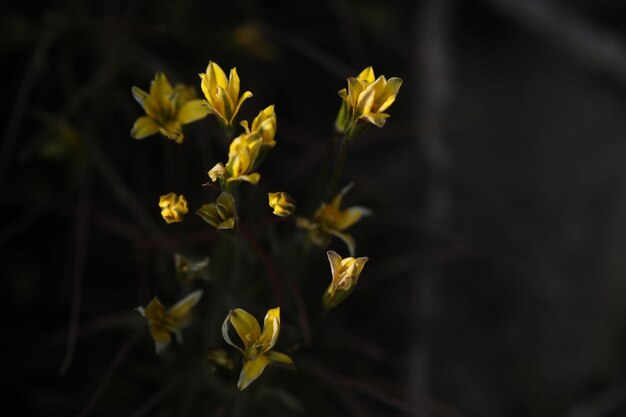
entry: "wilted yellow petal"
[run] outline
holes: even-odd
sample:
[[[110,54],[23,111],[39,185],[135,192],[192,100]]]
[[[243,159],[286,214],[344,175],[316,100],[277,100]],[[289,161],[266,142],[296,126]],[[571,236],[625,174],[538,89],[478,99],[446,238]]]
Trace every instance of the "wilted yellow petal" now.
[[[221,163],[217,163],[208,173],[208,175],[213,182],[217,181],[217,180],[225,175],[226,171],[224,165]]]
[[[245,361],[237,384],[237,388],[242,391],[246,388],[255,380],[260,376],[266,367],[269,363],[269,359],[264,355],[259,355],[254,359]]]
[[[330,250],[328,251],[327,252],[327,256],[330,264],[332,276],[334,277],[338,273],[341,266],[342,259],[340,255],[334,251]]]

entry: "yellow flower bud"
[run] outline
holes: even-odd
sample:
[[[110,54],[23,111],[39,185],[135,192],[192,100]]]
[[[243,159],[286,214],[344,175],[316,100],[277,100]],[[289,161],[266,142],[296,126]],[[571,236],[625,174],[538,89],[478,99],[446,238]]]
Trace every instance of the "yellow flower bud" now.
[[[165,195],[160,196],[159,205],[163,219],[169,224],[183,221],[184,215],[188,213],[188,209],[187,202],[184,196],[173,193],[170,193]]]
[[[354,289],[365,264],[368,260],[367,256],[356,258],[350,257],[343,259],[335,251],[328,251],[327,255],[330,263],[332,275],[332,281],[325,293],[323,297],[323,304],[326,309],[333,308],[343,301]]]
[[[284,192],[277,192],[273,193],[268,193],[269,206],[274,209],[273,212],[276,216],[285,217],[291,215],[296,209],[295,201],[288,193]]]
[[[214,227],[218,229],[233,229],[237,221],[237,215],[234,197],[228,192],[222,192],[215,203],[206,204],[196,211],[196,212],[201,218]]]
[[[217,181],[218,179],[223,177],[226,173],[226,169],[222,163],[217,163],[208,173],[208,175],[213,182]]]
[[[242,121],[241,124],[244,128],[247,134],[258,133],[261,137],[261,143],[262,145],[270,148],[275,146],[276,142],[274,140],[276,134],[277,124],[277,120],[275,112],[275,105],[270,105],[259,113],[252,123],[252,125],[249,129],[247,121]]]
[[[229,159],[225,167],[227,176],[226,184],[236,183],[241,181],[245,181],[256,185],[260,179],[260,174],[252,172],[257,161],[261,147],[261,136],[257,133],[243,134],[233,140],[229,148]]]

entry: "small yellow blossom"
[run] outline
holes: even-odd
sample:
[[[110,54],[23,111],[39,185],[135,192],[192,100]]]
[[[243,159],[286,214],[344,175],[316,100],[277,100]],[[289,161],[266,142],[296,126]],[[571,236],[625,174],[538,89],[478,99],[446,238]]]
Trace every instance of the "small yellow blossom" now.
[[[338,94],[343,100],[336,122],[336,129],[340,132],[347,132],[354,127],[359,121],[363,121],[371,123],[378,127],[383,127],[389,115],[383,112],[392,105],[396,98],[402,83],[402,79],[393,77],[388,80],[383,76],[376,77],[371,66],[365,69],[356,77],[348,78],[348,88],[340,90]]]
[[[243,134],[233,140],[229,148],[229,159],[226,165],[226,184],[237,183],[241,181],[245,181],[256,185],[260,179],[260,174],[252,172],[256,166],[262,143],[262,139],[259,133],[252,133],[250,134]]]
[[[206,204],[196,211],[196,212],[201,218],[214,227],[218,229],[233,229],[237,221],[237,215],[234,198],[232,194],[228,192],[222,192],[215,203]]]
[[[191,319],[191,310],[198,302],[202,296],[203,290],[197,290],[190,294],[166,311],[164,307],[157,297],[153,298],[146,308],[141,307],[137,307],[137,311],[147,319],[151,335],[155,343],[157,354],[162,352],[171,342],[171,332],[175,335],[179,343],[182,343],[182,329],[188,325]]]
[[[370,210],[357,206],[348,208],[341,210],[340,205],[343,197],[351,187],[351,184],[342,190],[334,198],[330,204],[323,203],[316,212],[312,220],[307,219],[300,217],[296,219],[297,226],[309,230],[308,237],[312,243],[322,247],[328,246],[333,235],[340,238],[347,246],[351,255],[354,256],[356,244],[352,236],[344,231],[360,220],[362,216],[371,214]]]
[[[226,342],[240,351],[244,358],[243,366],[237,386],[239,390],[243,390],[261,375],[268,364],[278,364],[294,368],[294,363],[288,355],[271,350],[276,343],[280,330],[280,306],[268,311],[264,320],[264,327],[262,333],[258,321],[249,313],[242,309],[231,310],[224,321],[222,327],[222,333]],[[232,325],[243,343],[243,349],[231,341],[229,334],[229,325]]]
[[[211,60],[206,68],[206,73],[200,74],[201,82],[201,87],[206,99],[205,103],[213,114],[217,116],[220,123],[228,129],[232,128],[233,122],[243,102],[252,96],[252,93],[248,91],[239,96],[240,88],[240,80],[235,67],[231,69],[228,79],[220,66]]]
[[[247,134],[253,133],[257,133],[261,135],[262,140],[261,144],[270,148],[274,147],[276,144],[274,138],[276,134],[277,124],[277,120],[275,112],[275,105],[270,105],[259,113],[252,123],[250,128],[247,121],[242,121],[241,124],[244,128]]]
[[[233,362],[226,351],[222,349],[211,349],[206,353],[206,358],[211,366],[215,371],[217,366],[230,370],[234,368]]]
[[[160,196],[159,203],[159,207],[162,209],[161,214],[164,220],[169,224],[183,221],[184,215],[188,213],[188,207],[187,202],[184,196],[173,193],[170,193],[165,195]]]
[[[159,133],[179,144],[183,143],[184,137],[182,130],[182,125],[191,123],[207,116],[209,112],[200,99],[196,99],[196,94],[193,88],[179,84],[172,88],[165,75],[158,72],[151,84],[149,94],[137,87],[132,88],[133,96],[146,112],[146,116],[138,118],[131,131],[131,136],[136,139],[141,139]]]
[[[288,193],[284,192],[276,192],[274,193],[268,193],[269,206],[274,209],[273,212],[276,216],[285,217],[291,215],[295,210],[296,206],[295,201]]]
[[[332,275],[332,281],[325,293],[323,297],[323,304],[326,309],[333,308],[343,301],[354,289],[365,264],[368,260],[367,256],[358,258],[350,257],[343,259],[335,252],[330,249],[327,254],[330,264]]]
[[[174,260],[176,275],[179,280],[185,283],[190,283],[195,280],[209,280],[209,268],[210,260],[208,257],[194,256],[186,256],[179,253],[174,254]]]

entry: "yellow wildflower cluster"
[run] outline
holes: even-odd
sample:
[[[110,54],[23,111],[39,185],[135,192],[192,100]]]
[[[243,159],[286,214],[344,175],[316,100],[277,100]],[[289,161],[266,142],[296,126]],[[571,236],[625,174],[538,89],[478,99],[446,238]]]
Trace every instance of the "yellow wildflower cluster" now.
[[[237,186],[243,181],[256,185],[260,180],[259,166],[276,144],[277,119],[274,105],[267,106],[250,122],[240,121],[243,132],[235,136],[236,119],[242,105],[253,93],[246,91],[240,95],[240,80],[235,67],[231,69],[228,77],[217,63],[210,61],[205,72],[200,74],[204,100],[197,99],[193,88],[179,84],[172,87],[163,73],[156,73],[148,93],[136,87],[132,89],[133,95],[147,113],[135,122],[131,134],[134,139],[141,139],[158,132],[179,144],[183,142],[182,126],[213,114],[231,142],[228,149],[228,161],[216,163],[208,172],[212,189],[219,189],[220,194],[214,202],[204,204],[195,212],[207,223],[219,230],[236,229],[239,220],[235,198]],[[297,217],[296,225],[307,231],[307,240],[318,246],[327,247],[335,236],[347,245],[350,256],[343,259],[336,251],[327,251],[332,277],[331,282],[321,298],[324,309],[332,309],[345,300],[354,290],[368,257],[355,257],[356,243],[347,230],[370,212],[367,208],[357,206],[342,208],[342,200],[351,187],[351,183],[335,195],[330,202],[322,202],[311,218]],[[346,145],[370,123],[382,128],[389,116],[385,111],[394,103],[402,82],[399,78],[375,77],[372,67],[368,67],[357,76],[348,79],[348,87],[339,91],[342,102],[335,126],[342,136],[339,154],[327,195],[334,195],[336,188],[333,181],[340,179]],[[238,390],[244,390],[263,373],[266,367],[272,364],[295,368],[294,361],[287,355],[274,350],[281,328],[280,306],[267,311],[262,330],[255,316],[240,308],[230,310],[222,325],[222,335],[226,343],[236,348],[243,355],[243,364],[237,385]],[[156,296],[146,307],[136,308],[146,319],[157,353],[161,353],[171,342],[172,334],[182,343],[182,329],[190,323],[192,309],[202,297],[202,289],[191,293],[167,310]],[[209,278],[209,257],[192,257],[176,254],[175,259],[177,275],[181,284],[190,285]],[[173,193],[160,196],[159,205],[163,219],[169,224],[182,221],[189,209],[185,196]],[[268,193],[268,203],[275,216],[287,217],[294,213],[296,206],[295,200],[285,191]],[[233,362],[226,351],[215,347],[204,355],[210,366],[233,369]],[[231,327],[237,334],[242,344],[235,344],[230,337]]]

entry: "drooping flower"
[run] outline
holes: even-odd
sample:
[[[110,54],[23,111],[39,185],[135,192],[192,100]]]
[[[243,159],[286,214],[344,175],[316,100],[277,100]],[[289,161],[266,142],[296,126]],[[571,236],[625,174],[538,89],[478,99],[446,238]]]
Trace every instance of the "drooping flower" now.
[[[336,122],[336,129],[340,132],[348,132],[352,129],[361,121],[371,123],[378,127],[383,127],[386,120],[390,115],[384,112],[392,105],[396,98],[403,80],[397,77],[393,77],[388,80],[382,75],[376,79],[371,65],[365,69],[356,77],[348,78],[348,88],[340,90],[338,93],[343,100]]]
[[[183,221],[184,215],[188,213],[188,207],[187,202],[184,196],[173,193],[170,193],[159,197],[159,207],[162,209],[161,214],[164,220],[169,224]]]
[[[281,217],[285,217],[291,215],[295,210],[296,206],[295,201],[288,193],[284,192],[276,192],[274,193],[268,193],[269,206],[273,209],[274,214]]]
[[[308,237],[311,242],[321,247],[328,246],[333,235],[340,238],[347,246],[351,255],[354,256],[355,252],[355,242],[351,235],[344,231],[360,220],[362,216],[371,214],[370,210],[356,206],[341,210],[341,202],[344,196],[351,187],[351,183],[338,193],[334,198],[330,204],[323,203],[316,212],[312,220],[300,217],[296,219],[296,225],[309,231]]]
[[[332,281],[323,296],[323,304],[326,309],[333,308],[347,298],[354,289],[365,264],[368,260],[367,256],[358,258],[350,257],[342,259],[336,252],[329,250],[327,254],[330,264],[332,275]]]
[[[205,103],[213,114],[217,117],[221,124],[228,129],[231,129],[235,118],[243,102],[252,96],[252,92],[246,91],[240,96],[240,80],[235,67],[231,69],[228,80],[222,68],[216,63],[210,60],[205,73],[199,74],[201,79],[201,87],[206,99]]]
[[[135,100],[145,109],[146,115],[137,119],[131,131],[131,136],[136,139],[142,139],[157,133],[160,133],[179,144],[183,143],[184,137],[182,130],[182,125],[191,123],[207,116],[209,112],[201,100],[196,98],[195,90],[191,87],[179,84],[173,88],[164,74],[158,72],[151,84],[149,94],[137,87],[131,88]]]
[[[155,296],[146,308],[138,307],[136,309],[139,313],[147,319],[151,335],[154,340],[157,354],[162,352],[171,342],[171,332],[175,335],[179,343],[182,343],[182,329],[188,325],[192,317],[191,310],[198,302],[202,296],[203,290],[198,290],[191,293],[166,311],[159,299]]]
[[[201,218],[214,227],[218,229],[233,229],[237,221],[237,215],[234,198],[232,194],[225,191],[220,194],[220,195],[214,203],[205,204],[199,209],[196,212]]]
[[[226,342],[240,351],[243,355],[243,366],[237,386],[239,390],[243,390],[261,375],[268,364],[280,364],[294,369],[294,363],[288,355],[272,350],[277,340],[280,330],[280,307],[268,310],[264,320],[264,327],[262,333],[258,321],[249,313],[242,309],[238,308],[230,311],[222,325],[222,333]],[[232,342],[229,335],[230,324],[235,329],[243,344],[243,348]]]

